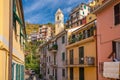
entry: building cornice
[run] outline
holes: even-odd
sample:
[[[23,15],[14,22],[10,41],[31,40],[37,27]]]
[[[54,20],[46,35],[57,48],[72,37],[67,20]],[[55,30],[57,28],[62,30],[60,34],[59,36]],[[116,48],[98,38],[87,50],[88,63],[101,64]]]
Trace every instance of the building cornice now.
[[[95,14],[99,13],[100,12],[105,8],[111,4],[119,0],[106,0],[103,4],[99,6],[95,9],[94,9],[92,13]]]

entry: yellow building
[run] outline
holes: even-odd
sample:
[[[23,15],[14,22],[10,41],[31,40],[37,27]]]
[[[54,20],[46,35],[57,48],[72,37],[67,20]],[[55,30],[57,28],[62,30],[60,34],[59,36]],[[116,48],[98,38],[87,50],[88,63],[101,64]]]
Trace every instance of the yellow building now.
[[[96,62],[96,44],[95,29],[96,28],[95,21],[97,20],[94,20],[88,23],[83,26],[82,26],[78,29],[72,32],[72,33],[68,40],[69,41],[67,47],[66,45],[67,53],[67,61],[66,66],[68,75],[67,80],[97,80],[96,73],[97,75]]]
[[[25,33],[26,35],[24,20],[22,5],[22,0],[1,0],[0,3],[0,80],[11,80],[10,77],[8,77],[10,74],[10,70],[13,72],[11,72],[12,74],[12,80],[24,80],[24,54],[23,49],[24,51]],[[9,57],[11,52],[9,50],[12,50],[12,61],[11,65],[9,62],[10,62],[10,57]],[[10,34],[10,31],[10,27],[12,27],[12,30]],[[9,1],[13,1],[13,3],[11,4],[10,4],[11,2]],[[10,48],[11,45],[11,49]],[[8,65],[10,64],[10,66]],[[12,5],[13,4],[13,7]],[[13,42],[10,42],[11,41]]]

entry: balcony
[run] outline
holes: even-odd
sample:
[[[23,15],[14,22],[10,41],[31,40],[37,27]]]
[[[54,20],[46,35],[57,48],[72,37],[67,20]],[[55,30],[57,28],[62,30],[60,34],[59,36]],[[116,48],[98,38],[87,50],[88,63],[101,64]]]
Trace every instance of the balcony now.
[[[54,67],[55,69],[57,67],[57,63],[56,63],[52,61],[51,63],[50,61],[50,66]]]
[[[116,79],[114,80],[119,79],[120,79],[120,62],[103,62],[103,77],[111,79]]]
[[[83,40],[91,37],[94,36],[94,30],[93,29],[88,32],[86,33],[81,34],[83,33],[77,34],[76,33],[74,37],[70,37],[69,40],[69,44],[70,44]]]
[[[42,67],[46,67],[46,63],[42,63]]]
[[[84,58],[79,59],[77,58],[72,61],[72,60],[68,62],[67,60],[66,67],[94,67],[95,65],[95,58],[93,57],[86,57]]]
[[[49,49],[49,51],[51,51],[53,53],[57,53],[58,47],[58,45],[57,44],[53,44]]]

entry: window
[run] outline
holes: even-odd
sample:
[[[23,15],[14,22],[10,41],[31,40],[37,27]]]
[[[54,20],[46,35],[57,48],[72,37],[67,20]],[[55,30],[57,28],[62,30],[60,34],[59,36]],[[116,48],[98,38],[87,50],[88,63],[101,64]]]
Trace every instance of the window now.
[[[70,56],[69,54],[70,64],[73,64],[73,50],[74,49],[70,50]]]
[[[66,60],[65,59],[65,53],[63,51],[62,56],[62,61]]]
[[[120,42],[116,42],[114,41],[112,42],[113,52],[115,53],[115,57],[119,62],[120,60]]]
[[[15,76],[14,78],[14,67],[15,63],[12,63],[12,80],[14,80]]]
[[[83,14],[84,16],[84,11]]]
[[[71,66],[70,68],[70,80],[73,80],[73,76],[74,76],[73,72],[73,68]]]
[[[62,69],[62,76],[65,77],[65,69]]]
[[[86,5],[84,5],[84,9],[86,9]]]
[[[77,17],[79,14],[79,12],[77,12],[76,15]]]
[[[62,43],[65,43],[65,36],[63,36],[62,39]]]
[[[50,55],[49,57],[49,63],[50,61]]]
[[[79,62],[80,64],[84,64],[84,47],[79,47]]]
[[[59,20],[59,16],[57,16],[57,20]]]
[[[84,68],[80,67],[82,68],[79,68],[79,80],[85,80],[84,75]]]
[[[114,15],[115,25],[120,24],[120,3],[114,6]]]
[[[48,75],[49,73],[49,67],[48,69]]]
[[[53,77],[54,75],[54,68],[53,70]]]
[[[84,29],[83,34],[83,39],[87,38],[86,37],[86,32],[85,34],[86,31]]]
[[[90,29],[88,29],[87,32],[88,37],[90,37]]]

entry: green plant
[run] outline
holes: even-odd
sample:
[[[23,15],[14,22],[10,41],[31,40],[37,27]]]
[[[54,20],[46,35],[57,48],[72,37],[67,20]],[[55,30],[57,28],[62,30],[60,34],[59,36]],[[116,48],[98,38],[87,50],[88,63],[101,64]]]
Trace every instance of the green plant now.
[[[58,49],[58,45],[56,44],[55,43],[52,47],[52,49],[58,50],[56,49]]]

